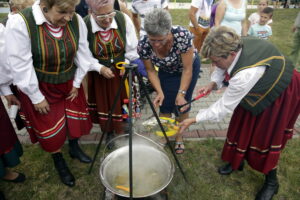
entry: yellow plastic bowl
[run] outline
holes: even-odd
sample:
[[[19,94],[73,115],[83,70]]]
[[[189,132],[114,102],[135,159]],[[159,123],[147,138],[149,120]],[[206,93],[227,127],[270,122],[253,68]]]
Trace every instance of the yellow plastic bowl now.
[[[173,124],[173,128],[170,129],[170,127],[168,131],[166,131],[166,135],[169,136],[167,137],[175,135],[179,130],[179,126],[178,128],[177,124],[174,119],[165,117],[160,117],[161,120],[166,121],[167,121]],[[157,131],[154,133],[158,136],[164,137],[164,135],[162,131]]]

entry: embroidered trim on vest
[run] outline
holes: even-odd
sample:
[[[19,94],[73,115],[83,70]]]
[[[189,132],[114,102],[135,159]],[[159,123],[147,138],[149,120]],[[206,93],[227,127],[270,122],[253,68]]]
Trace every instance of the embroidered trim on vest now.
[[[285,69],[285,62],[284,62],[282,70],[277,78],[268,90],[263,95],[256,93],[250,92],[246,95],[249,96],[256,96],[260,99],[253,103],[245,98],[244,99],[245,101],[253,107],[255,106],[263,100],[272,90],[276,85],[280,79]],[[249,66],[248,66],[241,68],[234,73],[234,75],[240,71],[249,68],[251,68],[259,66],[266,66],[270,67],[270,64],[264,62],[269,61],[273,59],[279,59],[284,61],[284,57],[282,56],[273,56],[269,58],[259,62],[253,65]]]
[[[29,35],[31,39],[31,46],[33,59],[33,63],[36,73],[38,80],[41,81],[54,84],[63,83],[74,78],[76,67],[74,64],[74,59],[78,48],[79,36],[79,27],[77,17],[78,16],[74,15],[72,21],[68,22],[66,26],[63,29],[63,35],[59,38],[54,37],[47,28],[45,24],[37,26],[32,12],[32,8],[28,8],[20,12],[20,14],[23,18],[26,24]]]
[[[271,105],[288,86],[291,80],[292,75],[293,67],[290,63],[286,63],[285,57],[281,55],[279,51],[271,44],[269,42],[251,38],[243,38],[243,44],[245,47],[242,51],[241,55],[236,65],[231,72],[231,76],[233,76],[242,70],[259,66],[266,66],[267,68],[265,72],[261,78],[254,86],[250,91],[242,100],[240,104],[245,109],[250,111],[253,115],[257,115],[263,111],[266,108]],[[257,52],[257,45],[261,47],[259,50],[261,52]],[[252,49],[256,49],[255,53]]]
[[[109,67],[110,66],[118,62],[126,60],[125,59],[126,34],[125,20],[124,16],[121,12],[117,11],[116,12],[115,20],[116,20],[119,29],[111,29],[112,31],[111,39],[107,42],[101,39],[99,33],[92,33],[92,30],[90,18],[91,16],[89,15],[84,18],[85,23],[87,24],[88,32],[88,38],[90,50],[92,51],[94,57],[98,59],[100,64],[102,64]]]

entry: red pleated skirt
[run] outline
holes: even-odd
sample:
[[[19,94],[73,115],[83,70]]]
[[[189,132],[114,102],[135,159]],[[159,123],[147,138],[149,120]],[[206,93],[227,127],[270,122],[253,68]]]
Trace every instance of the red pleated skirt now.
[[[72,101],[66,99],[73,86],[73,81],[71,80],[67,82],[60,84],[39,83],[39,88],[47,100],[50,106],[50,112],[45,115],[35,111],[34,107],[27,95],[19,91],[19,96],[21,103],[21,118],[25,121],[26,127],[30,135],[31,141],[34,143],[39,142],[43,149],[48,152],[54,152],[62,147],[66,139],[67,135],[73,138],[78,138],[83,135],[89,134],[92,127],[91,119],[88,112],[86,99],[82,87],[78,90],[78,96]]]
[[[112,114],[112,121],[107,128],[106,125],[110,111],[111,111],[113,104],[115,98],[118,90],[123,83],[121,83],[120,70],[116,69],[115,68],[114,73],[115,77],[111,79],[108,79],[104,77],[97,72],[89,72],[88,77],[88,100],[89,108],[91,116],[93,123],[96,123],[100,125],[102,132],[111,132],[113,131],[118,134],[123,133],[123,127],[124,125],[122,115],[122,105],[125,104],[123,99],[127,99],[127,96],[125,87],[124,85],[119,97],[116,102],[116,106]]]
[[[300,73],[295,71],[294,72],[291,82],[287,89],[268,107],[260,114],[256,116],[252,115],[251,113],[240,106],[236,108],[231,119],[229,126],[226,140],[223,148],[222,157],[223,160],[231,163],[233,169],[237,169],[243,159],[247,160],[248,164],[254,169],[265,174],[277,166],[281,151],[283,150],[288,139],[292,138],[294,125],[300,113]]]

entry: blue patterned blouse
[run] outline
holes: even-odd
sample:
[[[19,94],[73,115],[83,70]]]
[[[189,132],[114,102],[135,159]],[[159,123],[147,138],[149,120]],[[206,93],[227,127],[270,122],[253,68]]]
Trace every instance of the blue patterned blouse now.
[[[179,26],[173,26],[171,29],[171,33],[173,34],[174,42],[173,40],[173,45],[169,53],[166,57],[162,58],[158,58],[149,42],[148,39],[147,35],[143,36],[138,45],[138,53],[141,59],[148,60],[146,59],[151,59],[152,64],[160,68],[158,69],[170,73],[178,73],[182,72],[183,68],[183,65],[181,55],[182,53],[186,53],[192,46],[192,35],[188,30],[183,27]],[[194,55],[196,52],[195,50]]]

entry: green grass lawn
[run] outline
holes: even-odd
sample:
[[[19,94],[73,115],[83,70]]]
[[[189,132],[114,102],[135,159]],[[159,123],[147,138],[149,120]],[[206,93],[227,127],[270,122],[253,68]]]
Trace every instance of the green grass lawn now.
[[[223,141],[211,139],[201,141],[186,142],[186,152],[178,157],[186,173],[189,182],[186,184],[180,172],[177,168],[174,177],[167,189],[169,194],[170,200],[253,200],[256,193],[260,188],[263,183],[264,179],[263,175],[253,170],[247,165],[242,172],[238,171],[228,176],[220,176],[217,172],[217,167],[223,164],[220,158],[221,151],[223,146]],[[27,175],[27,181],[23,184],[17,184],[2,182],[0,184],[0,190],[5,192],[8,199],[15,200],[35,200],[44,199],[48,200],[73,199],[86,199],[88,200],[99,199],[103,191],[99,176],[99,169],[100,163],[97,162],[92,173],[88,176],[87,172],[89,165],[83,164],[76,160],[72,160],[67,153],[67,149],[64,149],[64,154],[68,164],[76,179],[76,186],[72,188],[67,187],[61,183],[58,176],[55,171],[51,157],[48,153],[43,152],[38,146],[32,145],[23,146],[25,151],[21,164],[15,170],[23,172]],[[299,157],[300,153],[300,139],[294,139],[289,141],[288,145],[283,152],[279,165],[278,175],[280,183],[280,189],[274,200],[295,200],[299,199],[300,193],[300,161]],[[94,154],[95,145],[84,145],[83,147],[90,156]]]

